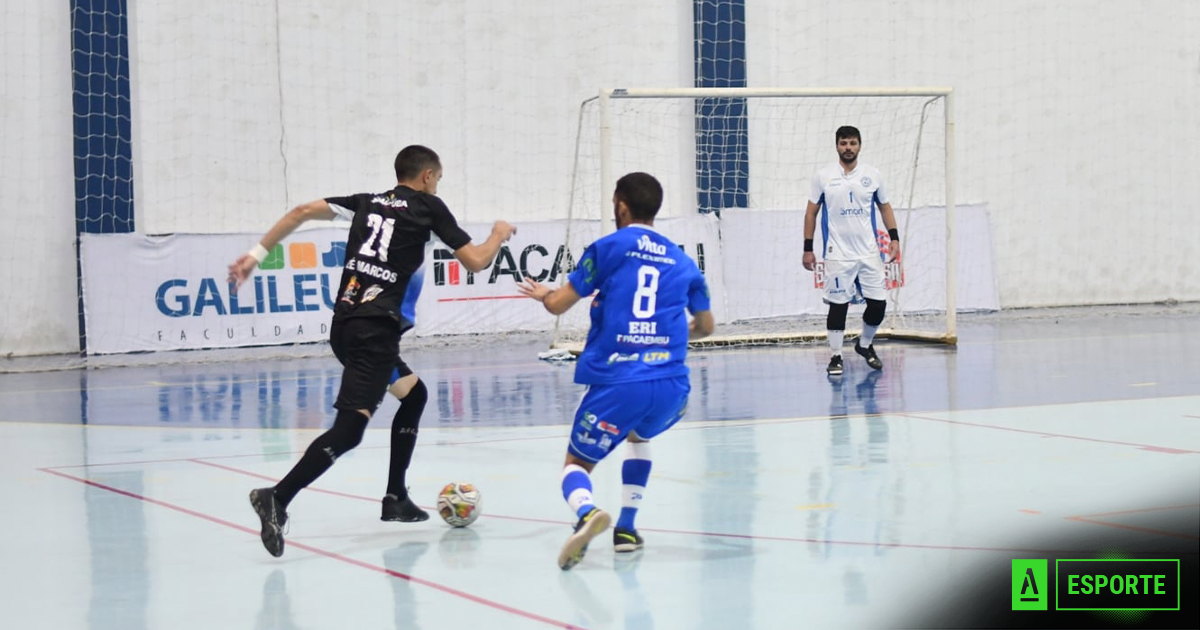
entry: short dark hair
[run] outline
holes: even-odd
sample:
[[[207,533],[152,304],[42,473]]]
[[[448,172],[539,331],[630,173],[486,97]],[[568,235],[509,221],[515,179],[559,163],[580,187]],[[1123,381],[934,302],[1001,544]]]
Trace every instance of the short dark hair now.
[[[640,172],[635,172],[624,175],[617,181],[615,195],[618,200],[624,202],[628,207],[633,218],[642,221],[651,220],[655,217],[661,206],[663,198],[663,191],[661,185],[656,178],[646,173]]]
[[[835,135],[835,141],[845,138],[848,139],[858,139],[861,144],[861,136],[859,131],[856,127],[845,125],[847,126],[842,126],[837,129]]]
[[[402,149],[396,156],[394,165],[397,181],[405,181],[416,177],[428,168],[441,169],[439,156],[433,150],[421,145],[411,145]]]

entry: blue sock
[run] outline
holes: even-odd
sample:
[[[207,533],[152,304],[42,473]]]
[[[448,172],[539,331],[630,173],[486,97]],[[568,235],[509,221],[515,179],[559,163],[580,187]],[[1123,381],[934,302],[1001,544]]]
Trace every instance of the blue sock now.
[[[634,521],[649,478],[652,462],[648,459],[625,459],[622,469],[623,495],[622,509],[618,518],[617,527],[634,531]]]
[[[563,496],[570,507],[580,518],[594,508],[592,493],[592,484],[589,475],[586,470],[577,465],[571,464],[564,468],[561,484]]]

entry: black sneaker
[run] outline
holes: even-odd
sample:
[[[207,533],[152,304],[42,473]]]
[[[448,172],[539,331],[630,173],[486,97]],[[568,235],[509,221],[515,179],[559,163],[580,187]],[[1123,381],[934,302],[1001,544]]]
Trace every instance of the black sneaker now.
[[[250,502],[261,521],[261,540],[267,551],[274,557],[282,556],[284,549],[283,529],[287,521],[287,514],[283,505],[275,496],[274,488],[260,488],[251,491],[249,496]]]
[[[827,367],[827,374],[830,376],[840,376],[844,373],[843,362],[841,355],[833,355]]]
[[[396,495],[388,494],[382,499],[382,506],[381,521],[418,522],[429,519],[429,514],[412,502],[411,498],[407,496],[401,500]]]
[[[856,339],[855,350],[859,355],[863,356],[870,367],[876,370],[881,370],[883,365],[873,348],[873,344],[864,349]]]
[[[644,545],[644,539],[634,530],[616,527],[613,538],[615,551],[620,553],[631,552],[641,549]]]
[[[562,570],[569,570],[580,562],[586,553],[587,547],[591,540],[607,529],[611,523],[611,516],[602,510],[594,507],[580,518],[574,528],[574,532],[564,545],[558,558],[558,564]]]

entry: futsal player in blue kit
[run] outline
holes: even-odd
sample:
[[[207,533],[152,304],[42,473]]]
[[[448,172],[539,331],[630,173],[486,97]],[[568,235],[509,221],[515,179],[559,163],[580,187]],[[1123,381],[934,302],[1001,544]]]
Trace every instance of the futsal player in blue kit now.
[[[523,294],[542,302],[549,313],[562,314],[585,296],[592,296],[590,331],[576,368],[575,381],[588,387],[575,415],[562,476],[562,495],[578,518],[574,532],[562,548],[557,563],[565,571],[580,563],[590,541],[612,525],[612,516],[594,505],[590,471],[626,439],[629,444],[622,470],[623,502],[614,532],[615,552],[634,552],[645,544],[633,523],[651,471],[649,440],[669,429],[683,416],[690,388],[686,358],[688,341],[710,335],[714,328],[707,283],[693,260],[652,225],[664,197],[660,183],[647,173],[630,173],[618,180],[612,201],[618,229],[588,246],[566,284],[554,291],[528,277],[518,287]]]

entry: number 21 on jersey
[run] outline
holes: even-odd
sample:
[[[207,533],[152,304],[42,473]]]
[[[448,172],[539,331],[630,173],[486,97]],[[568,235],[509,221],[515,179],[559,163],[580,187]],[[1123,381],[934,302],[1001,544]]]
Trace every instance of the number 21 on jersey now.
[[[391,218],[385,219],[380,215],[371,213],[367,217],[368,226],[372,228],[372,233],[364,242],[360,249],[359,254],[365,256],[378,257],[380,261],[387,262],[388,250],[393,232],[395,219]]]
[[[656,310],[656,303],[659,275],[658,269],[649,265],[642,265],[637,271],[637,281],[638,287],[634,294],[632,310],[634,316],[641,319],[653,317]]]

